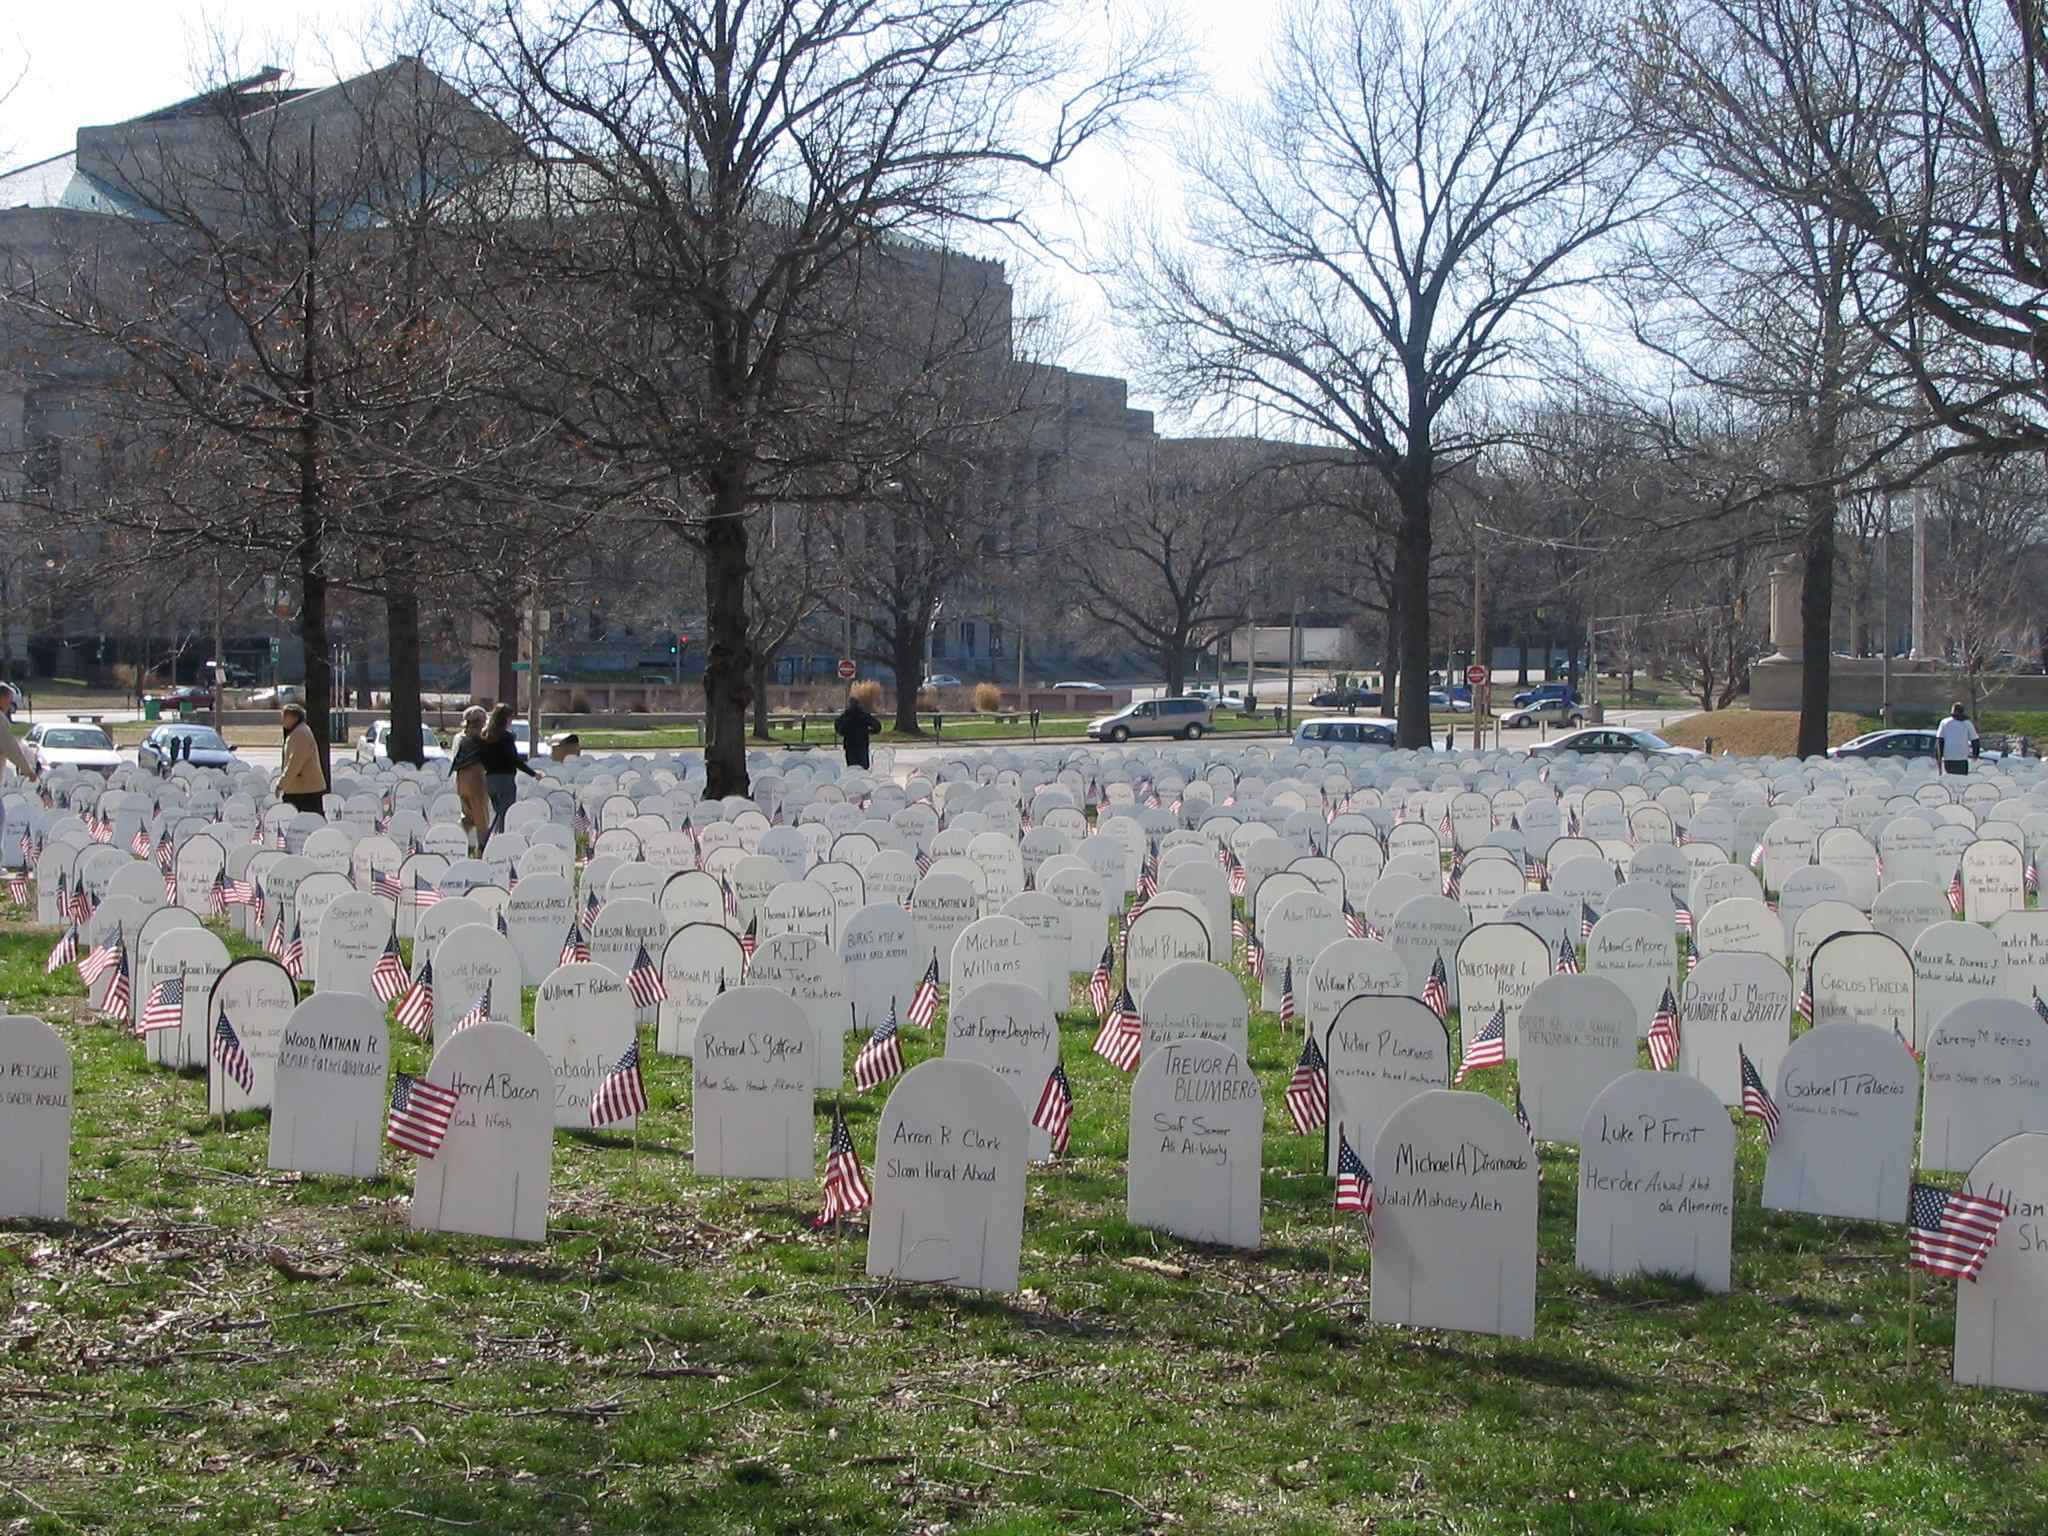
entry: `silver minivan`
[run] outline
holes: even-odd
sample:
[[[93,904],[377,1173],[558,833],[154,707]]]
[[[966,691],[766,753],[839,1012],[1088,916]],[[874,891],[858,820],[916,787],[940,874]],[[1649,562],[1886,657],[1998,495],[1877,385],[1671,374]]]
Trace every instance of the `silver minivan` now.
[[[1136,736],[1171,736],[1189,740],[1198,739],[1211,728],[1210,704],[1200,698],[1174,697],[1136,702],[1114,714],[1091,721],[1085,731],[1090,740],[1124,742]]]

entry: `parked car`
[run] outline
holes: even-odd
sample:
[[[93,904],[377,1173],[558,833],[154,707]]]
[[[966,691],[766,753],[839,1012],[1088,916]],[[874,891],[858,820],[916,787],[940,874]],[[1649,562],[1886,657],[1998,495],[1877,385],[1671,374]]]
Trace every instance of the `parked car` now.
[[[1580,701],[1574,690],[1567,683],[1551,682],[1538,685],[1513,696],[1512,703],[1518,707],[1526,707],[1545,700],[1561,699],[1576,707]]]
[[[390,720],[379,720],[371,723],[357,740],[357,758],[360,763],[386,763],[390,761],[389,744],[392,727]],[[425,760],[445,760],[449,755],[448,749],[436,732],[430,727],[422,726],[422,749]]]
[[[1444,690],[1439,689],[1429,692],[1429,708],[1432,713],[1458,713],[1471,712],[1473,707],[1469,697],[1460,701]]]
[[[1314,745],[1328,748],[1341,747],[1378,747],[1391,748],[1397,744],[1397,732],[1392,722],[1348,717],[1304,720],[1297,728],[1294,739],[1296,745]]]
[[[1203,700],[1183,697],[1141,701],[1127,706],[1118,713],[1092,720],[1086,728],[1087,738],[1121,743],[1137,736],[1172,736],[1190,740],[1197,740],[1211,728],[1210,706]]]
[[[1055,690],[1105,693],[1109,691],[1106,686],[1097,682],[1082,680],[1065,680],[1050,685]]]
[[[42,773],[63,767],[109,776],[121,763],[113,743],[105,731],[96,726],[52,723],[40,723],[30,727],[23,744],[25,758]]]
[[[1935,732],[1930,730],[1892,728],[1866,733],[1827,751],[1827,757],[1837,759],[1862,758],[1914,758],[1939,759],[1939,743]],[[2000,760],[2003,753],[1986,749],[1981,752],[1981,760]]]
[[[1339,709],[1354,707],[1361,701],[1361,690],[1353,688],[1333,688],[1321,691],[1312,696],[1309,704],[1314,708]]]
[[[1201,700],[1209,704],[1212,710],[1242,712],[1245,707],[1242,695],[1232,692],[1220,692],[1216,689],[1206,687],[1187,691],[1187,697]]]
[[[1586,717],[1584,708],[1564,698],[1549,698],[1533,701],[1528,705],[1514,709],[1503,715],[1501,723],[1504,728],[1514,729],[1531,727],[1539,723],[1565,724],[1577,729],[1585,723]]]
[[[961,679],[957,675],[947,674],[933,674],[926,677],[925,686],[929,688],[955,688],[963,686]]]
[[[1533,744],[1527,750],[1533,756],[1565,753],[1613,755],[1634,753],[1681,757],[1699,757],[1703,755],[1698,749],[1674,746],[1648,730],[1613,727],[1595,727],[1572,732],[1547,741]]]
[[[190,705],[195,708],[210,707],[213,699],[211,684],[179,685],[158,695],[157,699],[161,709],[175,711],[182,705]]]
[[[160,772],[172,761],[186,761],[196,767],[222,769],[233,763],[235,749],[210,727],[184,723],[165,723],[154,728],[137,749],[137,764],[143,768]]]
[[[288,703],[303,702],[304,697],[302,688],[297,685],[284,684],[280,686],[258,690],[249,696],[248,705],[252,708],[279,708]]]

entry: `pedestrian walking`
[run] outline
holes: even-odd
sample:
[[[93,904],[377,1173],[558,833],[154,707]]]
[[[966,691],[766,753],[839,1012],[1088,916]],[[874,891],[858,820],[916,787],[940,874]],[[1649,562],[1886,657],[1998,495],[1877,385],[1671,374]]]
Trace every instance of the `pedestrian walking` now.
[[[482,757],[482,738],[488,719],[487,712],[482,706],[470,706],[464,713],[461,730],[456,740],[450,771],[462,809],[462,821],[467,831],[471,855],[480,857],[489,839],[493,817]]]
[[[277,787],[280,799],[298,811],[322,816],[328,784],[321,765],[318,741],[306,720],[303,705],[288,701],[280,710],[284,739],[282,769]]]
[[[1962,776],[1968,774],[1970,759],[1978,755],[1980,749],[1979,734],[1973,722],[1968,719],[1963,702],[1953,704],[1950,717],[1942,721],[1936,732],[1942,772]]]
[[[834,722],[835,733],[843,740],[846,766],[866,769],[871,766],[869,744],[872,737],[880,732],[881,724],[850,691],[846,706]]]
[[[481,738],[480,757],[492,812],[489,830],[493,833],[503,829],[505,815],[517,799],[517,774],[535,778],[541,777],[526,756],[518,751],[518,742],[511,729],[513,706],[502,701],[492,709]]]

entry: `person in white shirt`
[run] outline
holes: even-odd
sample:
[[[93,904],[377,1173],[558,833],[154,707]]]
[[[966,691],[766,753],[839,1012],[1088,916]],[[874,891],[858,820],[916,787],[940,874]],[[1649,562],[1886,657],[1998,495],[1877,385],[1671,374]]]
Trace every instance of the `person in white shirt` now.
[[[1978,733],[1973,723],[1966,717],[1964,705],[1959,702],[1952,706],[1951,716],[1942,721],[1936,732],[1942,771],[1949,774],[1968,775],[1970,758],[1977,752]]]

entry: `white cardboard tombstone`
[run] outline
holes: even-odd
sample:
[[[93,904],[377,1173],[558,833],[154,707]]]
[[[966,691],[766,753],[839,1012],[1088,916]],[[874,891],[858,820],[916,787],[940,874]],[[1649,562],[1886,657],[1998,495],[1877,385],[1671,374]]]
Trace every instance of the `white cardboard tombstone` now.
[[[427,1078],[456,1092],[459,1098],[438,1155],[418,1162],[410,1222],[415,1229],[468,1233],[515,1241],[545,1241],[551,1174],[553,1073],[545,1053],[520,1028],[489,1021],[454,1035],[436,1050]]]
[[[1025,1184],[1027,1115],[1013,1091],[995,1073],[977,1063],[934,1058],[916,1065],[895,1085],[880,1117],[872,1169],[873,1196],[867,1263],[868,1275],[1002,1292],[1017,1288]]]
[[[280,1042],[273,1083],[267,1165],[273,1169],[365,1179],[376,1177],[385,1126],[389,1037],[384,1007],[365,994],[323,990],[299,1003],[288,1019]]]
[[[1951,1008],[1931,1033],[1927,1050],[1920,1158],[1921,1169],[1962,1172],[2009,1135],[2048,1131],[2048,1027],[2029,1004],[2006,998],[1982,997]]]
[[[2005,1201],[2009,1212],[1976,1282],[1957,1282],[1953,1372],[1956,1383],[2037,1392],[2048,1391],[2048,1285],[2044,1285],[2044,1253],[2048,1253],[2048,1136],[2035,1133],[2009,1137],[1987,1152],[1971,1170],[1964,1188]]]
[[[1133,1226],[1158,1229],[1190,1241],[1253,1249],[1261,1245],[1260,1186],[1263,1128],[1263,1102],[1259,1082],[1236,1051],[1217,1041],[1182,1038],[1147,1056],[1130,1088],[1127,1216]]]
[[[1190,961],[1207,961],[1210,951],[1207,932],[1200,918],[1190,911],[1153,904],[1127,926],[1123,953],[1126,979],[1135,998],[1142,998],[1154,983],[1168,968]],[[1268,969],[1277,987],[1281,960],[1269,950]],[[1297,988],[1306,980],[1306,966],[1297,971]]]
[[[523,1016],[520,962],[508,939],[486,924],[465,924],[449,931],[433,950],[434,1007],[433,1035],[436,1051],[448,1042],[455,1022],[466,1014],[489,986],[489,1019],[523,1028]]]
[[[1038,989],[1042,973],[1037,937],[1020,920],[998,914],[969,923],[955,939],[950,964],[941,958],[955,993],[1004,981]]]
[[[1419,1093],[1446,1087],[1450,1079],[1452,1055],[1447,1028],[1434,1012],[1414,997],[1403,995],[1360,995],[1345,1002],[1323,1038],[1330,1090],[1330,1125],[1342,1122],[1365,1144],[1353,1143],[1362,1158],[1393,1112]],[[1325,1174],[1336,1172],[1337,1142],[1334,1133],[1326,1138]]]
[[[1912,1173],[1919,1070],[1890,1031],[1857,1024],[1832,1024],[1812,1029],[1793,1042],[1771,1087],[1783,1121],[1769,1152],[1762,1201],[1764,1208],[1897,1223],[1904,1223]]]
[[[1610,979],[1589,974],[1558,974],[1537,985],[1523,1010],[1518,1062],[1521,1094],[1536,1134],[1540,1139],[1571,1142],[1577,1138],[1589,1107],[1608,1084],[1637,1068],[1637,1017],[1628,997]]]
[[[844,1045],[852,1020],[843,967],[834,948],[810,934],[781,933],[762,939],[746,972],[750,985],[773,987],[793,997],[813,1024],[819,1042],[812,1059],[819,1088],[838,1089],[844,1081]]]
[[[217,976],[203,1004],[208,1044],[205,1060],[208,1082],[207,1113],[214,1114],[271,1105],[273,1098],[275,1071],[284,1032],[299,1003],[297,988],[283,966],[267,956],[252,956],[233,961]],[[224,1010],[250,1064],[251,1087],[246,1090],[212,1058],[212,1030]],[[188,978],[188,1017],[191,983]]]
[[[22,1015],[0,1015],[0,1219],[63,1221],[67,1216],[71,1136],[73,1067],[70,1052],[56,1032],[41,1019]]]
[[[564,1129],[591,1128],[590,1101],[594,1091],[636,1038],[635,1011],[624,982],[608,968],[588,962],[559,966],[542,981],[535,997],[533,1038],[547,1056],[553,1075],[553,1126]],[[613,1121],[612,1129],[630,1132],[637,1124],[637,1115]]]
[[[1233,974],[1205,960],[1188,960],[1166,967],[1137,998],[1142,1022],[1141,1060],[1173,1040],[1208,1039],[1227,1045],[1242,1058],[1248,1051],[1248,1008],[1241,988]]]
[[[933,871],[920,880],[912,896],[912,912],[920,955],[939,954],[942,982],[952,981],[949,969],[955,941],[963,930],[979,917],[979,900],[971,883],[964,876]]]
[[[656,1049],[664,1055],[691,1056],[698,1020],[715,995],[745,978],[745,956],[740,941],[720,922],[691,922],[672,933],[658,960],[666,996],[658,1006],[656,1022]]]
[[[1591,1103],[1581,1128],[1576,1254],[1579,1269],[1613,1281],[1642,1273],[1676,1276],[1718,1293],[1730,1289],[1736,1133],[1724,1107],[1704,1084],[1680,1073],[1631,1071],[1610,1082]]]
[[[1466,1048],[1499,1008],[1505,1011],[1509,1054],[1518,1055],[1519,1026],[1524,1007],[1534,990],[1552,974],[1553,958],[1540,936],[1516,923],[1494,922],[1476,925],[1459,944],[1455,961],[1462,1041]]]
[[[1409,981],[1406,964],[1390,944],[1380,940],[1344,938],[1324,947],[1312,964],[1305,993],[1300,978],[1296,977],[1297,1003],[1306,1018],[1308,1030],[1321,1040],[1343,1006],[1353,997],[1364,995],[1401,995],[1407,993]]]
[[[1924,1052],[1939,1025],[1952,1008],[1972,1000],[2004,997],[2003,977],[2004,951],[1995,932],[1978,924],[1944,921],[1929,925],[1912,944],[1911,953],[1915,976],[1915,1025],[1910,1038]]]
[[[1586,972],[1611,979],[1627,995],[1636,1013],[1637,1037],[1644,1036],[1666,987],[1676,986],[1676,933],[1669,917],[1634,908],[1617,908],[1599,919],[1586,946]]]
[[[1367,1165],[1374,1179],[1377,1205],[1370,1317],[1374,1323],[1440,1328],[1524,1338],[1533,1336],[1537,1237],[1537,1158],[1523,1130],[1510,1112],[1485,1095],[1432,1090],[1411,1099],[1392,1114],[1376,1141]]]
[[[169,976],[181,976],[185,985],[181,1027],[153,1032],[145,1036],[145,1052],[152,1063],[182,1069],[208,1061],[214,1017],[207,1015],[207,998],[214,983],[230,964],[227,948],[212,932],[187,925],[170,929],[154,941],[135,977],[138,1010],[157,980]]]
[[[977,1062],[995,1072],[1016,1093],[1028,1121],[1060,1056],[1058,1022],[1036,987],[1021,981],[997,980],[957,991],[947,1011],[944,1055],[949,1059]],[[1027,1126],[1028,1157],[1040,1160],[1050,1157],[1050,1133],[1036,1126]]]
[[[1741,1103],[1739,1051],[1746,1051],[1765,1083],[1773,1083],[1791,1039],[1792,983],[1783,965],[1766,954],[1737,951],[1707,955],[1689,979],[1681,1001],[1680,1069],[1705,1084],[1729,1108]]]
[[[511,893],[504,910],[507,935],[520,962],[522,983],[534,987],[559,964],[561,950],[576,910],[574,892],[567,877],[549,874],[527,874]]]
[[[1809,968],[1815,1025],[1842,1022],[1862,1023],[1894,1031],[1903,1039],[1913,1039],[1915,1028],[1915,974],[1912,958],[1905,949],[1886,936],[1872,931],[1837,934],[1826,939],[1814,950]]]
[[[352,890],[335,897],[321,917],[313,957],[313,972],[318,990],[371,995],[372,973],[393,931],[394,905],[387,899]]]
[[[863,1028],[870,1029],[885,1017],[891,1007],[896,1007],[900,1021],[923,970],[916,947],[916,926],[911,914],[891,902],[870,903],[845,918],[838,946],[849,998]]]
[[[817,1075],[818,1033],[796,1000],[775,988],[746,984],[716,996],[699,1019],[693,1062],[693,1168],[705,1177],[795,1179],[811,1177],[815,1167],[813,1119]]]
[[[2048,998],[2048,908],[2025,911],[2008,911],[1993,922],[1992,930],[2000,941],[2004,956],[2002,971],[2005,996],[2030,1002],[2036,993]]]

